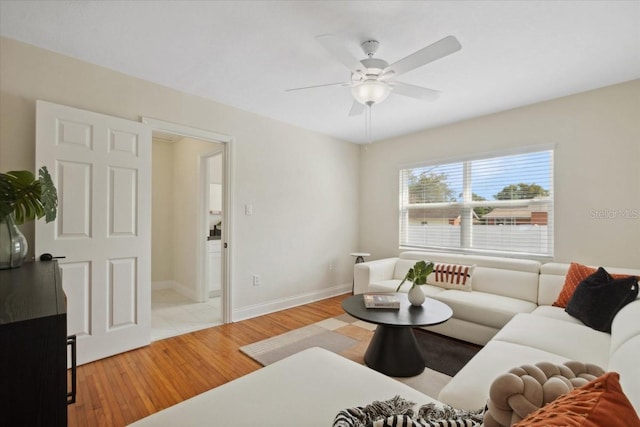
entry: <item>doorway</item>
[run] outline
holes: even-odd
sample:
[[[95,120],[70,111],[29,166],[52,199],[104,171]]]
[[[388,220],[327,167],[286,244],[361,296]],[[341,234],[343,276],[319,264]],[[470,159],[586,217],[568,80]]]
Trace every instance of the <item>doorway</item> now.
[[[215,134],[148,119],[142,120],[151,125],[153,138],[152,195],[152,324],[151,337],[152,341],[218,325],[229,321],[229,278],[227,266],[229,258],[226,248],[229,236],[227,230],[230,216],[226,207],[230,198],[228,177],[229,147],[230,140]]]

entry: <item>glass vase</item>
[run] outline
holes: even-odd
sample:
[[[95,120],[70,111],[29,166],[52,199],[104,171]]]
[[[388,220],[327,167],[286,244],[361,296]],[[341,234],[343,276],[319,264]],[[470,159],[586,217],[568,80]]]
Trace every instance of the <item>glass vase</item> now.
[[[12,214],[0,218],[0,269],[16,268],[21,266],[27,254],[28,246],[26,238],[15,224]]]

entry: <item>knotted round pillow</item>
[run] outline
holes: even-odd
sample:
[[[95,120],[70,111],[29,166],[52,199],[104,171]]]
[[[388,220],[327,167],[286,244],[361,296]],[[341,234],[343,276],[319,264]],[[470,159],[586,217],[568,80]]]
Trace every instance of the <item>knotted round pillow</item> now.
[[[509,427],[558,397],[586,384],[604,374],[604,370],[596,365],[573,361],[568,361],[561,365],[548,362],[543,362],[532,365],[525,365],[512,369],[507,373],[496,378],[491,385],[484,420],[484,427]]]

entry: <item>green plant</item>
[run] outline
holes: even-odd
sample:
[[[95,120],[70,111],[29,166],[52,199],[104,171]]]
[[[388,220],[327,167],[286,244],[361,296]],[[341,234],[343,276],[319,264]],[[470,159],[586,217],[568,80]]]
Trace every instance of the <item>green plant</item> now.
[[[39,171],[39,176],[37,180],[33,173],[25,170],[0,173],[0,219],[13,214],[16,225],[44,217],[46,222],[50,222],[56,219],[58,201],[56,188],[46,167],[42,167]]]
[[[412,287],[419,285],[423,285],[427,283],[427,279],[428,275],[432,273],[434,268],[434,262],[417,261],[414,267],[410,268],[403,280],[401,282],[396,290],[397,293],[406,280],[413,282]]]

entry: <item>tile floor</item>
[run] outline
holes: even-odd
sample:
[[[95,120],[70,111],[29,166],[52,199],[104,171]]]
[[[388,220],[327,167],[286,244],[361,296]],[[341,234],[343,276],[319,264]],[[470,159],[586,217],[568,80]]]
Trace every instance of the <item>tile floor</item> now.
[[[221,317],[221,308],[220,297],[210,298],[207,302],[197,303],[171,289],[152,290],[151,319],[151,340],[154,341],[222,324]]]

